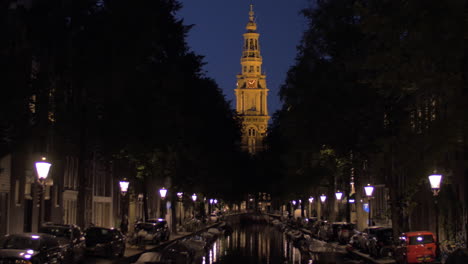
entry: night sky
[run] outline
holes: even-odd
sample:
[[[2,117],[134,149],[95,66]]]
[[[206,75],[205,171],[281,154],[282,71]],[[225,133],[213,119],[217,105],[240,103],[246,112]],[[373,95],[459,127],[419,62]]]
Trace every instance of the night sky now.
[[[236,80],[236,76],[240,71],[240,60],[242,49],[243,34],[248,20],[249,4],[253,2],[257,26],[257,31],[260,35],[260,46],[263,59],[263,69],[267,75],[267,85],[270,90],[268,100],[269,114],[271,115],[280,108],[281,104],[278,94],[280,85],[284,82],[288,69],[294,62],[297,52],[296,48],[306,27],[306,21],[299,11],[310,5],[310,0],[186,0],[178,0],[183,4],[183,8],[178,12],[178,17],[183,18],[186,25],[195,24],[188,36],[188,44],[197,54],[205,56],[204,62],[208,64],[204,68],[207,76],[213,78],[221,88],[233,107],[235,102],[234,91]]]

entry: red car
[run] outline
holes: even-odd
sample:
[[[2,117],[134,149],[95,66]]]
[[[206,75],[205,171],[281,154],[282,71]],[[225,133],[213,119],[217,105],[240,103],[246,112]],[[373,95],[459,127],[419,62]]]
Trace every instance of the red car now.
[[[416,231],[412,232],[408,232],[400,234],[400,242],[395,251],[395,258],[398,263],[430,263],[435,261],[436,257],[436,239],[435,235],[431,232],[425,231]]]

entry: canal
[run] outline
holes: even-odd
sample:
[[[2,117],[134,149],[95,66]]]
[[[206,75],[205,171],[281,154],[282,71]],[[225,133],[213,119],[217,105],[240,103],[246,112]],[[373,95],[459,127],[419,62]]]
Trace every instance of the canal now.
[[[344,264],[357,263],[347,259],[345,251],[338,251],[333,247],[326,243],[315,240],[309,240],[309,245],[310,251],[301,251],[295,247],[282,231],[272,225],[255,223],[238,223],[233,226],[233,233],[229,236],[220,237],[213,245],[203,260],[203,264],[303,264],[307,264],[311,263],[316,264]]]

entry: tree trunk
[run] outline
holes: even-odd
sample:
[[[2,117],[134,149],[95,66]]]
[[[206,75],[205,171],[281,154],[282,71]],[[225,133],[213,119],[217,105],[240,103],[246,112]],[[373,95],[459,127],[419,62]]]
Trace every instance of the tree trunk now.
[[[144,177],[143,180],[143,199],[143,209],[144,217],[143,221],[145,221],[149,218],[148,209],[148,195],[147,186],[148,186],[146,177]]]
[[[171,230],[173,234],[177,234],[177,217],[176,213],[177,203],[178,198],[175,193],[170,197],[171,203],[171,214],[172,226],[172,230]]]

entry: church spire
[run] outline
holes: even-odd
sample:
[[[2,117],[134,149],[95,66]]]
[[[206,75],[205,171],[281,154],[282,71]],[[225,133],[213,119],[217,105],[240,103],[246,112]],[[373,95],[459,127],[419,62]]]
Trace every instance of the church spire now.
[[[253,8],[253,4],[250,5],[249,18],[249,22],[247,24],[246,28],[248,32],[255,32],[257,28],[255,21],[254,13]]]
[[[253,4],[250,5],[249,20],[250,22],[254,22],[254,17]]]
[[[265,136],[269,118],[267,106],[267,99],[268,91],[266,83],[266,76],[262,71],[262,57],[260,51],[259,34],[257,31],[257,26],[255,20],[253,6],[251,3],[249,13],[249,20],[246,26],[247,31],[243,35],[244,39],[243,44],[241,60],[241,73],[237,75],[237,86],[235,90],[236,98],[236,109],[239,114],[243,116],[242,143],[242,148],[252,154],[264,149],[263,140]]]

